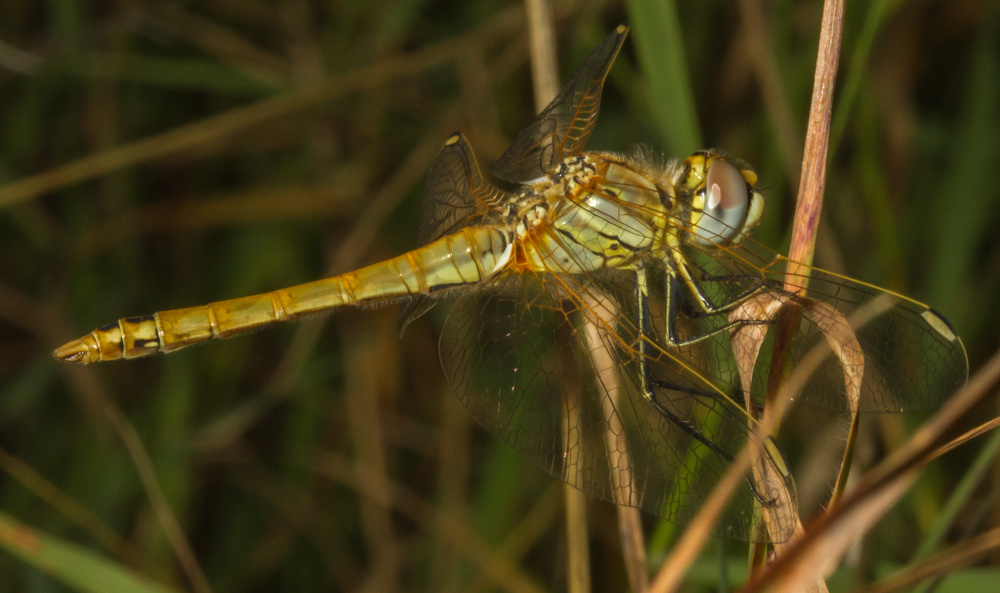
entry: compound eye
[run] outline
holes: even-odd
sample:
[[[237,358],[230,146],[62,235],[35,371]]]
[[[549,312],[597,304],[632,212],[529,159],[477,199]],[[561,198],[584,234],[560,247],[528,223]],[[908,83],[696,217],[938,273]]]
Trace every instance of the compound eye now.
[[[703,214],[696,224],[695,235],[697,242],[706,246],[723,244],[738,235],[745,221],[750,197],[746,180],[737,168],[722,158],[711,163],[706,176],[705,193],[705,203]]]

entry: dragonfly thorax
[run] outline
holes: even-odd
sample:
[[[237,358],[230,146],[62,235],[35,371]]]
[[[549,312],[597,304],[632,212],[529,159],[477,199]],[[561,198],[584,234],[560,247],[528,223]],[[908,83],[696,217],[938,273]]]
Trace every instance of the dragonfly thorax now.
[[[605,268],[624,267],[646,254],[660,242],[664,207],[660,197],[661,193],[654,183],[621,162],[614,161],[599,153],[587,153],[562,160],[554,172],[525,186],[519,196],[518,219],[514,230],[519,249],[521,266],[531,270],[574,274]]]
[[[514,222],[516,235],[523,238],[533,233],[542,232],[550,220],[550,213],[559,203],[577,196],[591,181],[597,170],[594,161],[586,156],[575,156],[563,160],[553,173],[525,185],[519,193],[515,208]]]
[[[559,201],[576,195],[589,184],[597,171],[597,166],[593,159],[586,155],[581,155],[567,158],[560,162],[555,171],[546,176],[527,183],[522,189],[518,196],[517,205],[517,218],[521,219],[538,214],[535,210],[540,204],[550,208]]]
[[[537,232],[547,224],[549,219],[549,208],[547,202],[541,201],[529,206],[520,218],[515,229],[517,236],[522,237],[526,236],[531,233]]]

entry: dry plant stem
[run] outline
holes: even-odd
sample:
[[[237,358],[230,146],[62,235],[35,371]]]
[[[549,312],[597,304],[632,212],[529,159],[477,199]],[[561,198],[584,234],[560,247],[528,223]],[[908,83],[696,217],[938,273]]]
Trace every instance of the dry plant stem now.
[[[843,21],[843,0],[826,0],[824,7],[812,101],[793,234],[790,258],[796,261],[811,262],[825,179],[828,137],[832,110],[832,92],[836,74]],[[731,493],[754,458],[753,438],[712,493],[696,519],[687,530],[668,561],[654,580],[651,591],[659,592],[674,591],[679,585],[684,574],[704,545],[713,524],[704,522],[715,519],[722,511]],[[776,428],[783,409],[769,406],[762,421],[755,431],[761,437]],[[795,292],[804,288],[796,279],[797,266],[793,263],[789,266],[785,289]],[[808,582],[800,581],[800,589],[825,590],[821,577]],[[779,361],[780,372],[784,373],[784,364]]]
[[[67,494],[25,462],[0,448],[0,471],[4,472],[58,512],[71,522],[90,534],[97,542],[130,566],[142,566],[144,562],[144,552],[106,525],[100,518]]]
[[[798,262],[809,264],[812,260],[825,180],[828,140],[832,109],[832,93],[836,76],[843,21],[843,0],[827,0],[824,5],[811,104],[789,257],[791,261],[786,271],[785,289],[793,293],[805,290],[806,286]],[[790,371],[792,342],[791,338],[802,316],[796,306],[777,315],[776,341],[773,350],[764,413],[764,423],[772,426],[776,435],[783,405],[777,397]],[[757,46],[751,48],[752,60],[772,91],[764,97],[773,112],[782,113],[778,79],[768,67],[767,49]],[[739,5],[749,28],[763,30],[760,4],[748,0],[743,0]],[[755,544],[756,549],[751,551],[751,559],[764,557],[764,544]],[[748,410],[752,408],[753,402],[749,400],[749,383],[744,379]],[[826,586],[820,581],[810,586],[821,590]],[[788,142],[782,145],[787,150]],[[848,450],[854,450],[849,443]]]
[[[767,546],[754,544],[750,546],[748,557],[748,574],[753,574],[763,568],[767,561],[769,555]]]
[[[795,306],[785,306],[778,310],[775,332],[775,337],[769,373],[763,417],[765,424],[773,426],[772,435],[776,437],[780,424],[779,419],[783,415],[785,406],[779,396],[791,370],[792,359],[791,355],[792,341],[796,327],[801,323],[802,315],[801,307]],[[757,542],[752,545],[754,549],[749,553],[752,561],[767,557],[767,543]],[[754,404],[750,388],[751,383],[748,379],[753,376],[751,369],[744,383],[747,410],[754,410]],[[765,564],[750,564],[751,572],[764,566]],[[760,478],[755,466],[755,479],[760,483]],[[775,544],[775,550],[780,550],[782,546]]]
[[[796,261],[808,265],[812,262],[816,231],[821,211],[827,164],[830,127],[833,105],[833,93],[838,66],[843,24],[844,0],[826,0],[824,4],[813,90],[808,122],[802,168],[789,257],[793,262],[789,265],[786,288],[791,291],[801,287],[793,278],[797,270]]]
[[[645,593],[649,588],[648,564],[642,527],[642,517],[640,511],[636,508],[631,506],[617,505],[619,535],[626,572],[629,583],[629,590],[638,593]]]
[[[566,519],[567,557],[567,592],[572,593],[589,593],[591,589],[591,577],[589,551],[589,531],[587,522],[586,501],[585,494],[567,484],[563,486]]]
[[[443,542],[469,561],[480,576],[488,579],[492,587],[498,590],[516,593],[544,593],[543,589],[537,585],[516,565],[469,529],[467,522],[430,504],[417,493],[397,483],[384,481],[385,475],[372,472],[365,466],[337,453],[326,452],[309,462],[309,469],[332,480],[349,484],[360,492],[409,518],[430,532],[439,536]]]
[[[763,412],[763,418],[771,422],[775,428],[775,435],[777,437],[778,423],[772,420],[772,416],[783,413],[782,406],[786,403],[779,399],[779,394],[791,371],[792,358],[790,355],[795,331],[802,321],[803,313],[801,306],[796,302],[787,303],[777,311],[774,330],[775,338],[767,385],[766,402]],[[753,410],[753,402],[750,395],[750,384],[746,383],[746,400],[747,410]]]
[[[843,28],[844,0],[826,0],[824,4],[814,81],[796,209],[785,285],[785,289],[791,292],[805,289],[808,276],[801,273],[800,264],[811,265],[813,259],[816,233],[819,223],[825,183],[833,105],[833,94],[838,68]],[[852,416],[849,434],[836,485],[831,495],[830,504],[835,503],[842,494],[847,482],[858,430],[858,416],[855,411]]]
[[[742,590],[749,591],[769,590],[784,591],[799,591],[804,584],[820,578],[827,569],[835,564],[907,490],[922,468],[932,459],[945,437],[965,414],[985,396],[989,394],[1000,378],[1000,353],[997,353],[932,419],[913,436],[907,445],[859,479],[856,487],[825,513],[819,515],[810,523],[802,536],[798,538],[764,570],[752,577]]]
[[[973,439],[997,428],[1000,427],[1000,416],[980,425],[975,428],[968,431],[937,450],[933,453],[932,457],[936,458],[941,456],[959,446]]]
[[[482,26],[410,54],[390,58],[368,67],[334,77],[313,85],[171,129],[164,133],[98,153],[0,187],[0,208],[83,181],[100,177],[117,170],[177,153],[195,146],[208,144],[269,120],[320,104],[349,92],[384,85],[403,77],[411,76],[425,69],[467,55],[472,47],[483,47],[498,38],[518,33],[523,26],[523,11],[519,8],[512,8],[501,13]]]
[[[551,7],[548,0],[525,0],[527,16],[534,93],[536,112],[540,112],[556,94],[559,88],[554,33],[552,23]]]
[[[989,554],[1000,549],[1000,528],[995,528],[990,531],[963,542],[923,560],[868,587],[857,589],[853,593],[887,593],[912,586],[931,578],[941,578],[979,561]]]
[[[562,483],[565,516],[567,557],[566,568],[567,592],[572,593],[590,593],[591,583],[589,549],[589,538],[586,508],[587,502],[583,492],[566,483]],[[580,449],[571,445],[580,438],[580,399],[581,385],[578,377],[569,375],[560,378],[564,383],[565,404],[564,413],[561,419],[562,449],[565,453],[564,463],[570,468],[581,463]],[[567,366],[571,365],[568,359],[573,355],[569,352],[561,349],[558,354]]]
[[[528,556],[545,536],[553,525],[560,521],[563,513],[562,488],[553,482],[545,492],[508,532],[504,540],[494,547],[494,553],[512,564]],[[494,588],[480,571],[462,590],[469,592],[477,592]],[[441,507],[443,511],[468,525],[468,514],[461,511],[448,511],[450,506]],[[458,553],[453,553],[456,562],[465,562]],[[463,408],[457,410],[463,414],[469,413]],[[441,578],[430,582],[443,582]]]
[[[603,407],[604,417],[609,426],[605,436],[608,443],[608,451],[618,451],[620,459],[615,465],[623,475],[612,476],[618,483],[631,483],[630,464],[627,442],[619,442],[615,435],[624,431],[614,424],[621,421],[609,407],[612,399],[616,399],[620,389],[619,381],[612,358],[600,336],[600,327],[615,327],[615,316],[621,313],[611,311],[597,303],[587,303],[589,310],[606,313],[599,323],[589,319],[585,321],[584,327],[594,368],[598,369],[599,383],[604,389]],[[624,500],[620,500],[617,508],[619,537],[622,548],[624,562],[631,591],[642,593],[648,589],[649,583],[646,552],[640,511],[634,507],[627,505],[627,495]],[[553,85],[553,92],[549,97],[555,96],[557,90]],[[529,5],[541,0],[527,0]],[[535,35],[532,31],[533,45]],[[533,13],[529,7],[529,16]]]
[[[418,182],[422,182],[432,161],[441,147],[441,141],[450,131],[431,130],[371,200],[367,199],[367,189],[347,193],[339,184],[328,181],[294,188],[239,189],[221,196],[202,196],[176,201],[159,202],[115,214],[81,233],[70,250],[78,260],[87,260],[122,242],[155,232],[237,226],[244,223],[285,218],[334,218],[355,212],[357,204],[366,204],[350,234],[343,238],[343,248],[331,267],[334,274],[357,266],[340,266],[344,252],[349,261],[358,261],[358,253],[364,253],[376,240],[379,227]]]
[[[762,0],[739,0],[738,4],[740,11],[743,30],[741,34],[748,58],[759,86],[764,105],[785,169],[788,180],[798,179],[801,175],[803,144],[801,130],[791,109],[787,89],[783,81],[770,41],[771,37],[767,24],[764,6]],[[834,269],[843,269],[843,260],[838,248],[823,230],[829,225],[820,218],[817,236],[828,262],[832,264]],[[797,189],[798,185],[792,185],[792,189]]]
[[[784,325],[797,323],[804,315],[822,334],[825,340],[806,353],[792,372],[785,376],[780,370],[775,372],[782,391],[772,401],[784,402],[803,389],[808,379],[832,351],[843,367],[846,393],[850,408],[856,412],[860,398],[861,383],[864,372],[864,359],[853,328],[861,327],[884,311],[890,301],[877,299],[859,310],[848,319],[827,303],[810,301],[799,301],[795,296],[782,293],[764,293],[743,303],[730,314],[734,317],[776,321],[778,326],[774,350],[779,351]],[[762,325],[740,327],[732,336],[733,350],[738,353],[737,364],[744,393],[749,392],[758,355],[769,329]],[[762,421],[763,425],[770,426],[779,422],[785,406],[772,405]],[[824,591],[826,587],[821,575],[813,580],[797,581],[795,586],[812,591]],[[774,548],[780,554],[796,545],[794,536],[790,542],[775,543]],[[771,533],[769,518],[782,519],[764,507],[764,520]],[[753,558],[759,558],[763,551],[758,547],[753,550]],[[758,483],[767,483],[758,476],[758,468],[755,464],[754,471]],[[775,377],[770,377],[769,393],[774,390]],[[794,509],[794,501],[789,500],[783,507]],[[802,530],[800,524],[796,529],[796,536],[801,536]],[[760,563],[752,565],[759,569]]]
[[[628,505],[631,498],[626,486],[633,483],[628,440],[620,437],[625,431],[621,419],[616,410],[620,407],[621,384],[614,359],[609,349],[607,336],[604,329],[614,327],[622,312],[612,305],[611,297],[605,297],[603,304],[592,297],[583,302],[585,309],[594,315],[597,319],[586,318],[582,327],[592,364],[597,376],[597,385],[602,393],[602,414],[608,428],[604,436],[612,472],[611,476],[615,500],[618,506],[619,532],[625,566],[631,590],[637,593],[646,592],[648,585],[647,560],[639,510]]]
[[[342,343],[352,345],[347,356],[345,384],[348,429],[359,464],[363,464],[381,481],[388,482],[387,454],[379,411],[380,386],[384,384],[380,379],[383,375],[394,376],[393,370],[379,364],[379,336],[393,336],[390,328],[384,328],[382,332],[361,331],[356,324],[344,324]],[[392,590],[399,587],[400,553],[390,509],[380,501],[361,496],[359,503],[359,516],[370,565],[368,578],[373,589]]]
[[[777,324],[773,353],[777,360],[772,360],[767,390],[768,404],[765,408],[762,423],[774,431],[787,407],[776,403],[783,402],[781,389],[802,372],[803,364],[791,374],[787,354],[787,342],[791,336],[790,327],[798,323],[803,314],[808,314],[791,296],[764,294],[748,300],[731,313],[731,318],[743,318],[769,320]],[[766,325],[752,325],[739,328],[732,335],[732,347],[737,356],[737,365],[747,409],[753,411],[755,404],[750,396],[756,362],[769,330]],[[762,541],[752,545],[749,556],[749,566],[751,575],[762,568],[768,555],[767,545]],[[764,523],[759,529],[765,528],[772,536],[783,523],[776,511],[761,507]],[[794,533],[800,533],[802,528],[797,515],[795,499],[786,492],[780,492],[784,495],[777,510],[785,509],[795,517]],[[767,484],[768,471],[764,464],[756,463],[752,466],[756,483],[760,485]],[[813,586],[811,590],[824,591],[825,587],[821,582]],[[774,548],[778,553],[787,543],[774,543]],[[771,498],[768,490],[761,488],[765,496]],[[774,536],[770,540],[779,542],[781,538]]]
[[[65,249],[75,261],[88,261],[125,242],[154,233],[237,227],[262,221],[336,219],[353,214],[357,205],[364,199],[359,191],[345,191],[342,183],[329,180],[297,186],[240,187],[224,193],[173,197],[141,205],[131,206],[126,210],[111,212],[107,217],[80,231]]]
[[[798,156],[802,151],[800,132],[795,123],[788,100],[788,95],[782,81],[780,72],[769,43],[770,36],[767,27],[761,0],[739,0],[738,4],[744,29],[742,36],[746,45],[748,57],[760,85],[765,108],[775,130],[775,134],[785,166],[790,177],[799,174],[801,163]]]
[[[530,58],[534,87],[535,111],[539,114],[558,92],[558,77],[552,29],[551,8],[547,0],[525,0],[530,43]],[[570,593],[589,593],[591,589],[589,546],[585,494],[568,484],[563,485],[566,516],[567,558],[567,588]],[[579,424],[579,407],[572,405],[567,408],[563,421],[564,440],[568,440],[570,431]]]
[[[676,543],[671,554],[659,569],[649,589],[650,593],[671,593],[679,589],[687,572],[698,557],[714,531],[715,526],[736,488],[743,484],[747,469],[751,468],[760,453],[756,444],[769,434],[772,428],[767,421],[762,421],[754,429],[746,444],[705,501],[694,519],[683,532],[681,539]]]
[[[130,457],[146,493],[151,508],[177,558],[178,563],[190,582],[193,590],[199,593],[209,593],[211,589],[176,516],[167,501],[147,451],[133,426],[108,395],[106,390],[98,381],[94,372],[78,367],[64,368],[74,394],[83,401],[85,412],[97,411],[96,415],[109,423],[122,441]],[[42,339],[49,343],[58,343],[66,339],[68,332],[63,329],[67,324],[61,321],[56,313],[47,308],[42,308],[32,303],[30,311],[37,316],[38,324],[46,332]],[[13,291],[5,290],[0,284],[0,298],[8,301],[17,296]]]
[[[310,323],[298,324],[291,343],[259,396],[241,404],[218,421],[200,430],[192,439],[192,447],[199,449],[210,449],[222,447],[236,440],[259,420],[261,416],[279,402],[290,397],[295,379],[307,361],[308,356],[322,335],[330,317],[318,316]],[[427,167],[440,148],[440,135],[428,134],[390,178],[380,188],[343,242],[343,246],[332,255],[332,262],[326,269],[327,276],[356,268],[373,243],[379,227],[406,195],[408,191],[426,175]]]
[[[134,427],[118,407],[114,405],[103,387],[97,382],[95,373],[82,367],[63,367],[73,388],[90,404],[98,408],[120,437],[130,457],[146,493],[151,508],[194,591],[198,593],[210,593],[211,589],[177,518],[167,501],[148,454]]]
[[[785,410],[785,406],[777,406],[755,425],[746,445],[711,494],[654,580],[651,591],[662,592],[675,591],[680,585],[686,572],[700,553],[734,489],[740,485],[748,468],[752,468],[754,477],[765,496],[774,499],[777,504],[770,511],[764,510],[764,524],[772,534],[772,523],[778,519],[774,526],[791,526],[795,533],[790,541],[774,545],[779,554],[788,546],[794,546],[795,538],[803,532],[795,514],[780,518],[778,512],[794,513],[794,501],[783,487],[774,488],[774,483],[768,480],[769,469],[759,462],[761,454],[756,443],[761,443],[771,432]],[[734,350],[743,354],[738,359],[740,379],[744,392],[749,391],[757,356],[768,330],[763,324],[741,327],[733,336]],[[793,297],[786,295],[780,298],[765,295],[756,299],[750,299],[731,314],[740,318],[773,319]],[[792,393],[801,388],[807,378],[825,358],[825,353],[818,351],[807,356],[788,377],[783,389]],[[800,583],[803,591],[826,591],[825,585],[821,579],[808,583]],[[835,328],[825,328],[824,333],[833,332]],[[790,525],[787,521],[795,521],[795,525]],[[784,392],[778,399],[785,399]]]
[[[530,46],[530,57],[534,88],[535,110],[539,114],[558,93],[558,77],[554,46],[554,37],[549,3],[545,0],[526,0]]]
[[[851,415],[851,421],[848,432],[844,451],[838,476],[826,507],[828,507],[836,503],[843,495],[846,490],[854,455],[860,424],[860,416],[855,410]]]

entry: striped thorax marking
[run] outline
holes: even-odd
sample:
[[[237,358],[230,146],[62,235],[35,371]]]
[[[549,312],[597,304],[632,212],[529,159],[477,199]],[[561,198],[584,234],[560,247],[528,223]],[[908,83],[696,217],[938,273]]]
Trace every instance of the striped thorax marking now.
[[[609,267],[619,267],[646,253],[656,244],[663,215],[661,193],[654,183],[631,170],[626,164],[598,154],[586,154],[565,159],[551,175],[531,183],[523,189],[518,202],[519,217],[515,226],[515,234],[520,247],[518,261],[521,269],[576,274]]]

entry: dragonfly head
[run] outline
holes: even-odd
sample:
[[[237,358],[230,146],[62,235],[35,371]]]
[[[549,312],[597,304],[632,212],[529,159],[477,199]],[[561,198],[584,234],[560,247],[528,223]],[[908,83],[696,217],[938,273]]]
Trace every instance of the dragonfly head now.
[[[764,203],[763,197],[755,188],[757,177],[755,172],[748,168],[738,168],[719,152],[709,150],[696,152],[684,161],[677,187],[678,191],[690,195],[691,213],[689,228],[692,242],[702,247],[719,248],[738,243],[759,223]]]

